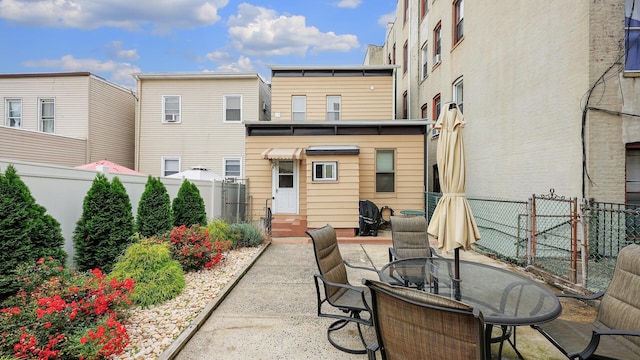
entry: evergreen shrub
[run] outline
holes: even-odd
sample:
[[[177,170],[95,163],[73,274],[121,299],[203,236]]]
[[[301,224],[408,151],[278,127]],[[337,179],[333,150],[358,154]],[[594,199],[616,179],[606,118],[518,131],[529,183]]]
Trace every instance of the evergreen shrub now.
[[[164,184],[157,178],[149,176],[138,206],[136,225],[136,231],[143,237],[160,236],[172,230],[172,223],[171,204],[170,197]]]
[[[176,226],[185,225],[189,227],[196,224],[201,225],[206,225],[207,220],[204,200],[203,200],[197,187],[192,183],[185,179],[172,203],[173,225]]]
[[[0,173],[0,301],[18,290],[18,285],[15,281],[15,271],[21,263],[26,262],[31,264],[40,258],[51,257],[64,264],[68,254],[63,250],[64,240],[59,222],[47,213],[45,208],[37,204],[26,184],[21,180],[14,166],[9,164],[4,174]]]

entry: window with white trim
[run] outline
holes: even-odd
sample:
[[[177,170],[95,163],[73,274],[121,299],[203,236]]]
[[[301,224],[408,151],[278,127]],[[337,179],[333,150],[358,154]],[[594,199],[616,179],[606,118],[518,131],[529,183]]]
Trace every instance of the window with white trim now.
[[[302,121],[306,120],[306,96],[292,96],[292,121]]]
[[[383,149],[381,150],[376,150],[376,192],[380,193],[383,192],[387,193],[395,191],[395,150],[391,149]]]
[[[242,122],[242,95],[224,95],[224,100],[223,104],[224,110],[224,117],[223,122]]]
[[[341,102],[341,96],[328,96],[326,97],[327,101],[327,120],[340,120]]]
[[[428,44],[429,43],[425,42],[421,49],[422,65],[422,79],[426,79],[428,74],[428,59],[429,57]]]
[[[5,118],[5,125],[9,127],[21,128],[22,112],[22,99],[6,99],[5,102],[6,115]]]
[[[181,123],[181,96],[175,95],[162,95],[163,103],[163,123]]]
[[[337,162],[313,162],[313,181],[337,181]]]
[[[55,99],[51,98],[40,98],[39,101],[39,127],[40,131],[47,133],[54,133],[55,129]]]
[[[454,45],[458,43],[462,39],[464,35],[464,0],[456,0],[454,3],[454,17],[455,23],[453,24],[454,28],[453,27],[454,41]]]
[[[162,176],[167,176],[181,172],[180,171],[180,157],[172,156],[168,156],[166,157],[162,157]]]
[[[453,102],[456,103],[457,107],[460,111],[460,112],[464,113],[463,108],[463,79],[464,78],[460,77],[453,84]]]
[[[223,158],[224,166],[224,178],[241,178],[242,158]]]

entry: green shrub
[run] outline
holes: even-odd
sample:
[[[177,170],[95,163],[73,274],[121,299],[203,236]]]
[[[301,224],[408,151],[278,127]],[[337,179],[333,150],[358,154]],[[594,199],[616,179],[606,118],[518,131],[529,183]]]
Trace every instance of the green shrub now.
[[[221,261],[223,252],[229,248],[229,242],[211,242],[208,231],[198,225],[194,225],[188,228],[184,225],[173,228],[167,240],[173,246],[173,256],[181,265],[184,271],[197,271],[205,268],[209,268],[217,264]]]
[[[169,244],[152,239],[144,239],[140,242],[130,245],[125,252],[118,260],[109,276],[118,279],[130,278],[135,281],[135,288],[129,298],[134,304],[145,308],[174,298],[181,293],[185,286],[184,275],[179,263],[171,258],[171,252]]]
[[[20,179],[14,166],[9,164],[4,174],[0,174],[0,301],[18,290],[15,280],[14,272],[21,262],[27,262],[31,264],[40,258],[52,257],[62,263],[66,261],[67,255],[62,248],[64,244],[64,239],[59,222],[46,213],[46,209],[38,204],[32,196],[29,189],[24,182]]]
[[[244,222],[246,223],[235,223],[231,225],[231,230],[238,234],[237,239],[236,247],[254,247],[259,245],[264,241],[264,236],[261,230],[252,223]]]
[[[123,185],[116,176],[111,184],[104,174],[98,173],[84,199],[82,217],[78,220],[74,233],[74,245],[76,250],[75,259],[77,267],[80,271],[99,268],[106,272],[110,271],[116,259],[124,250],[127,246],[133,233],[133,217],[129,198]]]
[[[238,233],[234,232],[226,221],[218,219],[212,219],[205,228],[208,232],[210,238],[212,242],[224,242],[229,241],[230,243],[229,247],[232,249],[235,248],[238,240]]]
[[[172,227],[171,201],[165,185],[157,178],[149,176],[138,206],[136,225],[136,230],[143,237],[147,237],[158,236],[170,231]]]
[[[206,225],[207,220],[204,200],[203,200],[197,187],[192,183],[185,179],[172,203],[173,225],[176,226],[185,225],[189,227],[192,225]]]

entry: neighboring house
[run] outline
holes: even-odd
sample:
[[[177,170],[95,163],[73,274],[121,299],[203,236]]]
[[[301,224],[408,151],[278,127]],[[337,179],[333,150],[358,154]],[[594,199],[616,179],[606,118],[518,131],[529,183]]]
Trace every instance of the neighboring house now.
[[[0,124],[0,152],[1,158],[40,163],[44,163],[71,167],[105,159],[115,162],[126,167],[133,167],[135,104],[135,96],[132,91],[116,85],[88,72],[72,72],[66,73],[10,74],[0,74],[0,113],[2,117]]]
[[[560,0],[538,1],[520,0],[495,2],[423,0],[417,1],[399,0],[395,20],[389,24],[384,46],[383,63],[378,63],[380,47],[370,47],[369,64],[398,64],[396,107],[407,111],[399,111],[398,117],[436,119],[442,103],[456,102],[466,118],[465,137],[467,173],[467,195],[525,199],[534,194],[548,194],[552,187],[557,195],[640,206],[640,3],[635,0],[572,1]],[[429,191],[437,191],[438,178],[435,170],[437,133],[433,133],[429,146]]]
[[[208,169],[227,178],[244,179],[245,132],[244,121],[268,121],[270,117],[270,102],[271,92],[268,85],[257,73],[228,73],[200,72],[196,73],[143,73],[135,75],[139,97],[136,114],[136,170],[156,176],[167,176],[196,167]]]
[[[271,76],[272,101],[271,122],[246,122],[246,173],[250,183],[250,207],[253,220],[266,216],[266,206],[271,208],[274,216],[273,231],[276,236],[303,236],[306,228],[317,228],[329,223],[343,236],[354,236],[359,228],[359,200],[371,200],[379,207],[388,206],[397,211],[405,209],[422,209],[424,205],[424,166],[426,121],[394,121],[394,98],[395,66],[273,66]]]

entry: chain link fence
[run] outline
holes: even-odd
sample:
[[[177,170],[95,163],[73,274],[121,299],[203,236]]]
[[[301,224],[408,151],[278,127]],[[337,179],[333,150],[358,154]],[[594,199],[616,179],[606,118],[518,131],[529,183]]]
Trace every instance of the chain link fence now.
[[[554,194],[552,189],[550,194],[534,195],[526,201],[522,201],[484,197],[467,197],[479,229],[481,238],[474,246],[477,251],[494,256],[508,262],[523,266],[531,265],[570,283],[582,285],[585,289],[594,292],[606,289],[612,277],[618,253],[624,247],[633,243],[640,244],[640,207],[621,204],[587,201],[579,203],[577,198],[565,198]],[[442,193],[425,193],[425,211],[430,221]]]
[[[604,290],[608,285],[614,272],[615,264],[619,251],[627,245],[640,242],[640,208],[622,204],[599,202],[590,200],[583,205],[583,215],[586,224],[588,257],[587,256],[588,274],[585,280],[585,287],[592,291]]]

